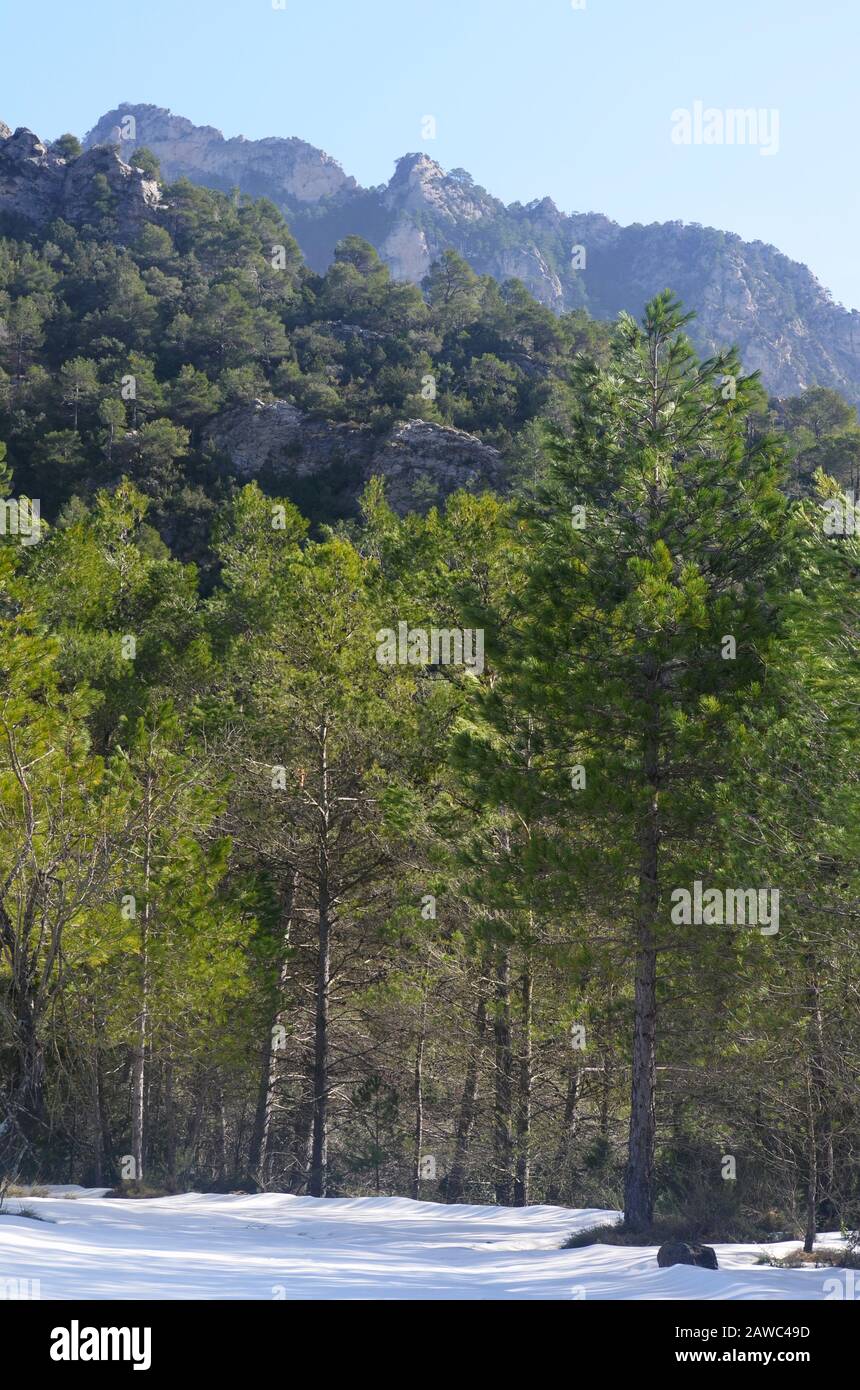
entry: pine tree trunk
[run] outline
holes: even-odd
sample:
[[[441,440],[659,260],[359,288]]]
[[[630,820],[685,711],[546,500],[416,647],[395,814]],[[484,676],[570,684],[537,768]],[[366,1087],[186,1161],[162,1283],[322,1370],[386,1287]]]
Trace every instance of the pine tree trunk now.
[[[812,1254],[817,1234],[817,1220],[819,1193],[819,1121],[826,1078],[823,1054],[823,1025],[821,1011],[820,992],[814,956],[810,953],[806,958],[808,1029],[808,1048],[806,1066],[807,1098],[806,1119],[807,1175],[804,1251]]]
[[[19,1129],[29,1142],[36,1139],[41,1132],[45,1115],[44,1087],[45,1083],[45,1058],[37,1020],[36,1007],[27,993],[17,1004],[15,1025],[16,1049],[14,1077],[12,1087],[12,1107]]]
[[[567,1195],[564,1186],[564,1180],[577,1121],[577,1104],[579,1093],[580,1074],[578,1066],[570,1059],[561,1132],[555,1156],[546,1199],[548,1203],[560,1203]]]
[[[226,1111],[224,1102],[223,1085],[219,1084],[218,1091],[218,1133],[219,1145],[218,1149],[219,1179],[222,1184],[227,1183],[229,1170],[228,1149],[228,1131]]]
[[[289,947],[298,877],[294,871],[289,883],[281,919],[282,951],[278,975],[276,1003],[271,1026],[264,1040],[262,1051],[257,1104],[249,1151],[249,1172],[261,1187],[265,1187],[267,1178],[269,1139],[274,1108],[278,1070],[278,1051],[274,1041],[275,1031],[283,1022],[284,997],[289,974]]]
[[[513,1060],[511,1039],[510,966],[510,950],[505,947],[500,949],[497,956],[495,1014],[495,1082],[494,1137],[495,1197],[497,1205],[508,1206],[512,1204],[514,1179],[514,1151],[512,1113],[513,1091]]]
[[[427,976],[425,971],[423,986],[419,1031],[416,1047],[414,1070],[414,1113],[415,1117],[412,1196],[416,1201],[420,1198],[421,1180],[421,1167],[424,1121],[423,1088],[423,1066],[426,1036],[427,992]]]
[[[266,1034],[262,1045],[255,1116],[249,1144],[248,1163],[248,1172],[262,1189],[266,1184],[265,1168],[274,1094],[273,1084],[275,1072],[273,1061],[273,1048],[272,1035],[275,1025],[274,1023],[271,1031]],[[277,1011],[274,1016],[277,1021],[278,1015]]]
[[[146,1087],[146,1050],[149,1024],[148,1007],[148,997],[149,981],[147,964],[144,960],[144,973],[142,985],[141,1005],[138,1017],[137,1039],[134,1051],[132,1082],[132,1155],[134,1163],[133,1180],[142,1182],[144,1173],[145,1111]]]
[[[174,1190],[177,1182],[177,1155],[176,1110],[174,1086],[174,1067],[172,1055],[168,1054],[164,1070],[164,1092],[165,1164],[167,1184],[170,1190]]]
[[[311,1164],[308,1192],[312,1197],[326,1196],[328,1153],[329,1020],[331,955],[331,937],[328,834],[329,828],[329,779],[327,755],[327,726],[323,725],[320,731],[320,826],[318,848],[318,949],[315,1002],[313,1118]]]
[[[601,1139],[608,1143],[609,1139],[609,1117],[612,1077],[608,1054],[604,1056],[600,1087],[600,1103],[599,1107],[600,1121],[599,1131]]]
[[[92,1182],[94,1186],[102,1186],[104,1179],[104,1130],[100,1079],[99,1048],[94,1042],[90,1071],[90,1089],[92,1148],[93,1155],[92,1166]]]
[[[653,1219],[656,1122],[656,1078],[657,972],[656,927],[659,895],[658,872],[659,838],[659,817],[656,787],[658,772],[658,740],[650,730],[645,744],[644,773],[650,789],[648,807],[640,831],[640,858],[635,967],[634,1025],[628,1155],[624,1189],[624,1223],[631,1231],[647,1230]]]
[[[837,1205],[834,1199],[834,1185],[835,1181],[832,1104],[831,1092],[828,1082],[825,1031],[817,965],[813,974],[814,1007],[813,1013],[814,1048],[813,1053],[813,1073],[815,1081],[818,1116],[817,1126],[819,1159],[818,1164],[818,1194],[819,1204],[826,1203],[827,1209],[826,1216],[836,1224]]]
[[[141,973],[141,992],[132,1070],[132,1156],[134,1163],[133,1181],[142,1182],[144,1177],[146,1086],[147,1080],[146,1067],[149,1030],[150,971],[149,950],[150,916],[150,889],[152,865],[152,781],[148,774],[145,801],[145,834],[143,870],[144,878],[144,901],[140,927]]]
[[[330,985],[330,925],[327,902],[321,889],[319,911],[319,935],[315,1006],[313,1104],[311,1167],[308,1190],[310,1196],[321,1197],[326,1196],[328,1129],[329,1007]]]
[[[530,956],[526,954],[521,986],[522,1014],[522,1046],[520,1056],[517,1125],[517,1143],[516,1174],[514,1188],[514,1206],[527,1206],[529,1202],[530,1173],[531,1113],[532,1083],[532,1038],[533,982]]]
[[[192,1093],[196,1098],[196,1103],[189,1117],[184,1148],[188,1156],[185,1166],[195,1173],[199,1166],[199,1150],[200,1138],[207,1101],[205,1074],[202,1068],[198,1065],[192,1078]]]
[[[466,1167],[470,1140],[476,1115],[480,1067],[484,1055],[487,1015],[487,1001],[482,980],[475,1020],[475,1042],[471,1049],[465,1076],[459,1112],[454,1154],[446,1187],[446,1200],[450,1203],[461,1203],[464,1191]]]
[[[34,896],[23,931],[14,929],[4,905],[0,903],[0,935],[10,963],[10,978],[8,984],[7,1012],[11,1016],[14,1047],[8,1093],[8,1113],[0,1116],[4,1168],[14,1176],[17,1164],[42,1135],[45,1117],[45,1056],[40,1030],[41,1010],[38,999],[38,979],[35,973],[36,967],[28,949],[31,919],[39,904]]]
[[[807,1068],[806,1150],[807,1154],[806,1216],[803,1252],[809,1253],[813,1252],[817,1231],[818,1160],[813,1083],[810,1064]]]
[[[312,1039],[310,1044],[303,1049],[303,1066],[304,1074],[301,1098],[297,1109],[292,1142],[292,1176],[289,1189],[295,1193],[307,1192],[310,1175],[311,1163],[313,1118],[314,1072],[314,1050]]]

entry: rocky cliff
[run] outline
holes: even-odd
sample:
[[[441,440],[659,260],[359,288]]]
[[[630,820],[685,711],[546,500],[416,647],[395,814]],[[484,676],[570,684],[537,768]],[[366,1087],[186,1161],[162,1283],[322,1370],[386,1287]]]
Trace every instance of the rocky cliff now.
[[[104,115],[85,139],[87,149],[106,143],[117,144],[125,155],[141,145],[150,148],[158,157],[166,180],[184,177],[228,192],[235,186],[252,195],[269,197],[283,208],[295,208],[357,188],[355,180],[347,176],[334,159],[300,139],[275,137],[251,141],[242,136],[226,139],[221,132],[210,126],[195,126],[191,121],[156,106],[125,104]]]
[[[285,211],[309,264],[324,270],[340,237],[356,232],[375,244],[397,277],[418,283],[440,251],[453,246],[481,273],[521,279],[535,296],[558,312],[582,306],[595,317],[610,318],[623,308],[638,314],[645,300],[668,285],[699,313],[692,333],[702,353],[736,342],[748,367],[759,368],[769,389],[777,395],[793,394],[814,382],[833,386],[860,402],[860,314],[837,306],[809,269],[761,242],[746,242],[729,232],[678,222],[623,227],[600,214],[562,213],[549,198],[505,207],[462,170],[445,171],[424,152],[400,158],[388,185],[363,190],[326,153],[296,139],[227,139],[210,127],[201,127],[154,106],[124,104],[102,118],[87,138],[89,148],[121,135],[123,148],[145,143],[158,154],[167,178],[182,175],[221,189],[237,186],[250,193],[269,197]]]
[[[209,427],[204,438],[209,449],[227,460],[233,473],[243,481],[255,479],[291,495],[302,494],[302,483],[325,481],[328,491],[342,493],[342,511],[352,510],[357,496],[371,476],[382,475],[386,481],[386,497],[397,511],[440,501],[457,489],[503,488],[504,467],[498,451],[461,430],[420,420],[401,421],[381,436],[365,426],[312,419],[286,401],[258,402],[223,413]]]
[[[124,162],[111,147],[95,146],[77,159],[68,161],[53,153],[27,128],[19,128],[13,133],[0,122],[0,218],[9,226],[43,226],[58,217],[78,225],[92,219],[94,207],[101,205],[109,212],[118,238],[124,240],[134,237],[143,223],[156,217],[161,201],[158,184]]]

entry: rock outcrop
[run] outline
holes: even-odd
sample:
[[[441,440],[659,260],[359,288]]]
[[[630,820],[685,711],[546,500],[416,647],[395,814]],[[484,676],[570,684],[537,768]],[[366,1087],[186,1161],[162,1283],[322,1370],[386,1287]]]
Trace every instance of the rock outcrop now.
[[[70,162],[56,155],[28,129],[20,128],[0,141],[0,218],[40,227],[59,217],[75,225],[93,221],[99,208],[109,212],[113,234],[120,240],[133,240],[143,223],[156,217],[162,203],[158,184],[124,162],[111,147],[96,147]]]
[[[665,1268],[680,1264],[715,1270],[719,1269],[716,1253],[711,1246],[675,1241],[664,1243],[660,1248],[657,1257],[658,1267]]]
[[[355,180],[347,176],[333,158],[296,137],[249,140],[242,136],[226,139],[221,132],[210,126],[195,126],[191,121],[156,106],[125,103],[104,115],[85,139],[85,148],[117,143],[126,156],[141,145],[157,154],[166,181],[182,177],[227,191],[237,186],[254,196],[266,196],[284,207],[311,203],[357,187]]]
[[[564,213],[548,198],[507,206],[484,190],[462,168],[447,172],[426,153],[411,153],[399,159],[388,185],[362,189],[325,153],[297,139],[231,140],[209,126],[200,127],[159,107],[126,103],[105,115],[86,139],[89,147],[118,137],[124,150],[143,143],[156,151],[167,179],[183,175],[210,186],[267,196],[284,209],[309,265],[323,271],[339,238],[355,232],[375,244],[397,278],[419,283],[434,259],[450,246],[464,256],[479,273],[522,280],[534,296],[557,312],[581,307],[597,318],[612,318],[623,308],[639,316],[646,300],[669,285],[699,314],[690,331],[700,352],[708,354],[733,342],[740,347],[747,369],[758,368],[771,393],[791,395],[812,384],[829,384],[860,403],[860,314],[837,305],[806,266],[790,260],[773,247],[712,228],[678,222],[623,227],[598,213]]]
[[[204,441],[212,451],[228,460],[233,473],[245,482],[259,477],[268,487],[289,490],[298,480],[311,488],[315,479],[330,485],[333,474],[354,501],[370,477],[380,475],[386,479],[386,497],[398,511],[439,501],[461,487],[475,492],[484,487],[496,489],[504,486],[504,467],[498,451],[461,430],[421,420],[400,421],[382,436],[363,425],[330,422],[311,418],[285,400],[266,403],[260,401],[225,412],[208,425]]]
[[[61,213],[66,168],[65,161],[49,154],[47,148],[31,131],[22,127],[4,139],[0,147],[0,213],[29,222],[40,224]]]

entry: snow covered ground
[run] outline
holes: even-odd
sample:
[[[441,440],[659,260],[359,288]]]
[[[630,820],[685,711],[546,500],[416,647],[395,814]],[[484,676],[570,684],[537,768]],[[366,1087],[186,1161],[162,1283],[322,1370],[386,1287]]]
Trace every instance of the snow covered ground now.
[[[53,1188],[49,1197],[22,1200],[41,1220],[14,1215],[0,1215],[0,1290],[10,1280],[38,1280],[41,1299],[649,1299],[710,1299],[797,1300],[851,1297],[844,1270],[778,1270],[754,1264],[763,1246],[717,1245],[720,1271],[656,1267],[656,1249],[600,1245],[578,1250],[558,1249],[569,1233],[613,1219],[614,1213],[542,1206],[516,1210],[485,1206],[448,1206],[397,1198],[321,1200],[277,1194],[245,1196],[192,1194],[153,1200],[107,1200],[99,1190]],[[797,1243],[767,1247],[782,1255]]]

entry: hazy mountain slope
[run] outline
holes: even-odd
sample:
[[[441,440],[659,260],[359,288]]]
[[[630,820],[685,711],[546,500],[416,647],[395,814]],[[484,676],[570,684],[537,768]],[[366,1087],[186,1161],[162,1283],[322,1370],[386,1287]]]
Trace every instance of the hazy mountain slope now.
[[[425,153],[404,155],[387,185],[363,190],[324,152],[298,139],[226,139],[211,127],[200,127],[155,106],[124,104],[103,116],[86,139],[88,146],[122,137],[125,156],[139,143],[154,149],[168,179],[183,175],[208,185],[268,196],[285,211],[309,264],[320,271],[329,263],[335,243],[347,233],[359,233],[377,246],[397,277],[418,282],[439,252],[453,246],[481,273],[522,279],[534,295],[557,311],[584,305],[594,317],[612,317],[623,307],[637,314],[648,297],[669,284],[699,313],[694,335],[701,351],[734,341],[742,348],[746,365],[760,368],[770,391],[785,396],[816,382],[836,387],[854,401],[860,400],[860,314],[836,305],[808,268],[761,242],[748,243],[728,232],[678,222],[624,227],[598,214],[564,214],[547,198],[528,205],[505,205],[483,190],[463,169],[447,173]]]

